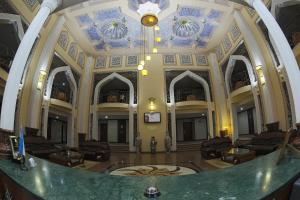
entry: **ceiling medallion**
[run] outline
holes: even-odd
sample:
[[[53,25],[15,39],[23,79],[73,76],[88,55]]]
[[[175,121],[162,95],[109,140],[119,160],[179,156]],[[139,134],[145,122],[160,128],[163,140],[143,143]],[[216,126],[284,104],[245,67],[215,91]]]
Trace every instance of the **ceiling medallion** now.
[[[106,37],[110,39],[116,40],[124,38],[127,34],[128,33],[128,29],[126,25],[124,23],[117,21],[112,21],[103,25],[100,29],[100,30],[104,37]]]
[[[181,18],[183,19],[176,20],[173,26],[173,31],[176,36],[183,37],[189,37],[194,35],[200,31],[200,25],[194,21],[190,19],[186,18]]]

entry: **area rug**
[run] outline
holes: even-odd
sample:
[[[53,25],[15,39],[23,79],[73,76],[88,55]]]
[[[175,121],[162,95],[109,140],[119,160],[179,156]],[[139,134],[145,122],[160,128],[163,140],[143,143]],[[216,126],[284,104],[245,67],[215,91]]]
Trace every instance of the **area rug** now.
[[[139,166],[134,166],[126,167],[114,170],[110,173],[110,175],[127,176],[179,176],[191,174],[195,174],[196,172],[195,170],[185,167],[170,165],[143,165]]]
[[[99,164],[99,162],[93,161],[89,161],[85,160],[84,163],[81,164],[74,167],[72,168],[81,169],[87,170],[94,167],[98,164]]]
[[[217,168],[223,169],[224,168],[232,167],[234,165],[223,161],[219,158],[215,159],[207,160],[204,161],[211,165]]]

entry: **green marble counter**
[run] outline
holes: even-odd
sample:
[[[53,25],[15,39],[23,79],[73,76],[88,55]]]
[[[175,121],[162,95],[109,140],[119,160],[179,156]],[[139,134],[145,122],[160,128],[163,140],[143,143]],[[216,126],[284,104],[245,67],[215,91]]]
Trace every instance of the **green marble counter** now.
[[[158,199],[183,200],[183,199],[192,200],[196,199],[209,200],[252,200],[264,198],[280,188],[300,174],[300,159],[294,159],[290,157],[285,158],[279,166],[274,165],[278,152],[276,152],[230,168],[208,172],[201,172],[195,175],[191,175],[171,177],[128,177],[114,176],[81,170],[68,168],[51,163],[47,161],[36,158],[38,166],[28,171],[21,171],[18,165],[6,160],[0,160],[0,170],[32,193],[44,199],[62,200],[79,200],[92,199],[119,200],[123,199],[130,200],[137,200],[146,199],[143,195],[145,188],[153,185],[158,187],[162,194]]]

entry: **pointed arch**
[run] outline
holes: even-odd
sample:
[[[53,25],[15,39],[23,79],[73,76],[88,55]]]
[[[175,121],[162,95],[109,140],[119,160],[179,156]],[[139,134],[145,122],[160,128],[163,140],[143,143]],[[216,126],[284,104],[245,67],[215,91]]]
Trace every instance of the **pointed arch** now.
[[[246,67],[250,80],[251,86],[253,87],[257,85],[256,79],[254,74],[252,66],[250,62],[245,56],[239,55],[231,55],[228,62],[225,74],[225,82],[226,86],[227,94],[230,95],[230,80],[233,70],[234,70],[235,62],[239,60],[245,63]]]
[[[176,137],[176,110],[175,99],[174,88],[176,83],[186,77],[189,77],[199,83],[204,87],[205,94],[208,107],[208,118],[209,131],[210,137],[213,137],[213,125],[212,121],[213,121],[212,115],[211,96],[210,89],[208,84],[206,80],[200,76],[188,70],[187,70],[173,79],[170,84],[170,88],[169,89],[170,93],[171,113],[171,119],[172,139],[172,150],[175,151],[176,149],[176,142],[177,144]]]
[[[71,89],[73,93],[72,106],[72,116],[68,123],[68,145],[72,146],[76,145],[76,138],[77,134],[75,132],[75,127],[74,129],[75,123],[76,108],[77,98],[77,84],[71,69],[69,66],[64,66],[56,68],[50,73],[50,74],[48,78],[45,95],[44,98],[45,103],[43,119],[43,134],[47,139],[47,129],[50,101],[54,79],[57,74],[60,73],[64,72],[70,85]]]
[[[100,95],[101,89],[104,85],[114,79],[117,79],[125,83],[129,86],[129,150],[131,151],[135,151],[134,144],[134,127],[133,125],[134,121],[133,114],[134,94],[134,87],[131,81],[123,76],[115,72],[114,72],[97,83],[97,84],[94,91],[93,108],[93,123],[92,128],[93,126],[92,133],[92,137],[93,139],[98,138],[98,121],[97,108],[98,100]]]
[[[231,93],[230,86],[230,82],[231,76],[235,66],[235,62],[239,60],[245,63],[249,77],[253,96],[255,106],[256,114],[256,118],[257,130],[259,134],[262,130],[262,125],[261,123],[262,119],[262,115],[259,100],[257,94],[257,88],[256,90],[257,83],[256,79],[251,62],[244,56],[240,55],[231,55],[229,59],[225,73],[225,82],[227,94],[230,101],[230,105],[229,105],[231,116],[231,122],[233,129],[233,138],[231,139],[236,140],[238,137],[238,132],[236,110],[235,106],[231,103],[231,99],[230,94]]]

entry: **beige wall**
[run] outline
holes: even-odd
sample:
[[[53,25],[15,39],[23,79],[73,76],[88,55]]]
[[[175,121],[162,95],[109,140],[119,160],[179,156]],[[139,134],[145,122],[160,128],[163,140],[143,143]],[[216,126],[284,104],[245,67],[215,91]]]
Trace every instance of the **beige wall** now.
[[[273,99],[277,99],[272,103],[275,103],[276,108],[277,112],[277,118],[280,123],[280,128],[284,130],[287,130],[287,120],[286,122],[287,111],[285,107],[284,100],[284,95],[277,69],[273,61],[271,56],[271,52],[269,50],[266,45],[267,41],[265,40],[263,35],[256,23],[256,22],[258,18],[257,13],[256,15],[251,17],[244,8],[241,12],[244,18],[247,22],[251,29],[256,39],[262,53],[267,67],[266,67],[271,87],[270,89],[272,89],[271,93],[273,96],[272,100]],[[265,113],[269,111],[263,109],[264,114]],[[263,102],[263,104],[268,104],[268,102]],[[261,90],[262,89],[262,85],[260,85]],[[268,2],[267,0],[264,2]]]
[[[48,19],[44,25],[39,35],[38,43],[34,48],[32,54],[32,58],[28,64],[28,69],[26,74],[25,83],[19,96],[19,101],[17,115],[18,116],[16,120],[17,124],[17,130],[20,127],[24,127],[28,125],[27,121],[27,114],[29,111],[29,104],[32,87],[36,87],[37,83],[33,83],[33,78],[38,66],[37,65],[43,48],[47,40],[47,36],[53,26],[58,18],[56,14],[52,14]],[[30,23],[38,11],[39,9],[39,5],[35,8],[33,12],[25,5],[23,1],[17,0],[11,0],[11,5],[13,6],[26,22]],[[83,69],[77,64],[77,60],[73,60],[67,53],[67,50],[62,49],[59,45],[55,45],[55,50],[62,58],[66,63],[68,65],[73,69],[80,75]],[[72,35],[69,32],[69,44],[74,41],[75,41]],[[52,57],[47,65],[48,71],[52,61]],[[78,53],[83,51],[78,46]],[[37,106],[37,109],[41,108],[41,106]],[[65,27],[63,30],[68,31]],[[42,105],[42,102],[39,103]]]
[[[143,141],[142,144],[142,151],[149,151],[150,138],[154,136],[158,142],[157,149],[159,151],[164,151],[164,140],[167,129],[167,113],[165,80],[164,71],[167,69],[178,69],[185,70],[189,69],[194,70],[210,70],[210,66],[196,66],[195,56],[193,54],[193,66],[180,66],[179,61],[179,56],[177,55],[177,66],[163,66],[163,57],[161,54],[157,54],[152,56],[152,60],[146,63],[146,68],[150,74],[144,78],[139,71],[138,82],[138,106],[137,110],[138,114],[138,132],[140,132]],[[19,104],[19,111],[18,118],[20,122],[20,126],[26,126],[29,101],[32,87],[36,87],[36,83],[32,83],[33,77],[37,67],[37,63],[44,45],[47,39],[47,35],[57,19],[57,15],[52,15],[50,19],[46,24],[40,34],[40,38],[35,50],[34,50],[32,59],[29,65],[29,69],[27,73],[25,84],[21,93]],[[268,74],[271,78],[271,82],[274,93],[274,99],[276,99],[276,108],[279,113],[285,113],[285,110],[283,102],[283,96],[281,89],[280,82],[269,51],[265,45],[260,46],[268,68]],[[144,113],[149,111],[149,103],[148,99],[153,96],[156,100],[156,111],[161,113],[161,123],[153,124],[144,124]],[[257,16],[251,17],[244,9],[242,13],[252,30],[259,44],[265,44],[265,42],[255,23]],[[26,20],[30,22],[37,11],[38,7],[32,12],[24,5],[23,1],[17,0],[11,0],[12,4],[17,10],[22,11],[22,14]],[[84,71],[77,64],[67,53],[67,52],[58,45],[56,45],[55,50],[65,61],[69,65],[80,74]],[[123,66],[118,68],[109,68],[109,55],[107,58],[107,67],[103,69],[94,69],[92,73],[118,72],[132,70],[136,70],[136,67],[129,67],[125,66],[126,60],[126,56],[123,56]],[[226,59],[235,48],[242,38],[240,38],[234,42],[232,41],[233,45],[231,50],[227,52],[221,63]],[[278,116],[281,123],[281,128],[286,129],[285,115],[283,114]],[[87,119],[83,119],[84,123],[90,123],[88,119],[89,115],[85,115]],[[75,41],[73,37],[69,33],[70,37],[69,45],[73,41]],[[62,30],[69,31],[65,26]],[[297,54],[299,57],[300,50],[297,50]],[[49,68],[51,62],[47,64]],[[79,91],[78,96],[82,93]],[[39,105],[43,105],[41,101]],[[82,51],[79,47],[79,52]],[[37,106],[39,109],[41,106]]]

